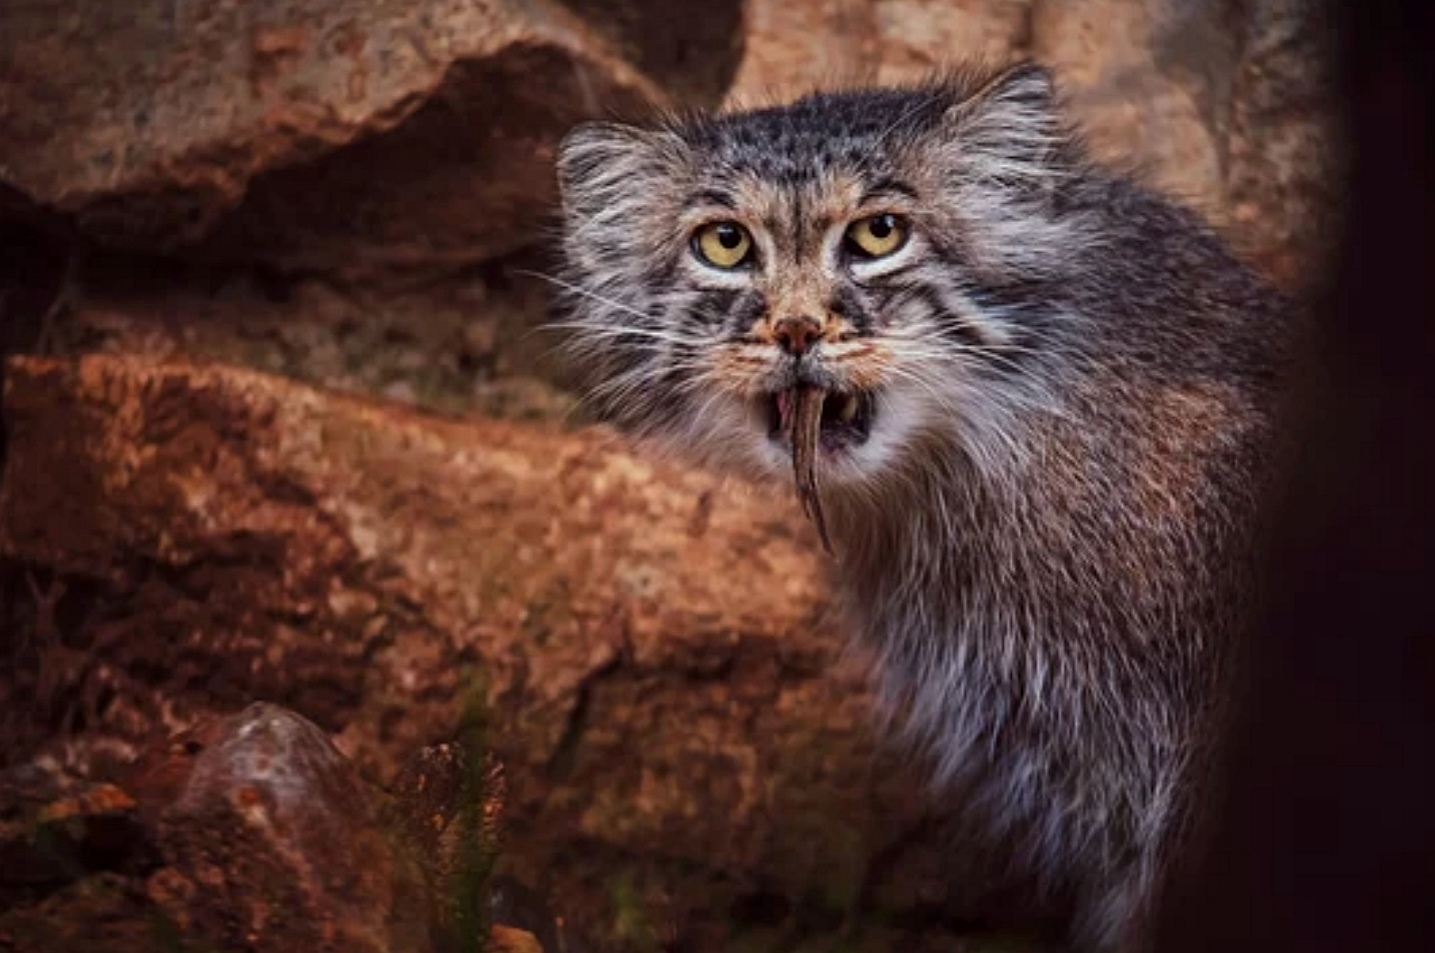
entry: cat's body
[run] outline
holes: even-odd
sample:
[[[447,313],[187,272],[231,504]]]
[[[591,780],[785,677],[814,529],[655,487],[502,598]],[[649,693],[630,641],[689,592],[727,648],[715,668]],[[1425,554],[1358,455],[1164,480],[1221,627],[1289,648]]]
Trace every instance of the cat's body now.
[[[1190,821],[1229,642],[1248,588],[1255,501],[1263,487],[1289,330],[1285,304],[1241,267],[1195,217],[1086,161],[1057,118],[1046,73],[1028,65],[999,73],[966,73],[917,89],[813,96],[790,107],[642,130],[590,125],[570,136],[560,158],[577,347],[598,365],[600,398],[617,421],[717,466],[763,481],[791,481],[787,394],[809,385],[829,394],[817,467],[823,505],[839,552],[842,589],[860,634],[879,660],[883,692],[934,763],[938,783],[963,821],[1046,887],[1075,897],[1074,937],[1082,947],[1105,950],[1131,938]]]

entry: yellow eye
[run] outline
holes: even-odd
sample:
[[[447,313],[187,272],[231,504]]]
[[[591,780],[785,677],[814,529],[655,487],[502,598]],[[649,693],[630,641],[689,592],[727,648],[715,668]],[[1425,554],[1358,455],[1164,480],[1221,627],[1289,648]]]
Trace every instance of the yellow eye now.
[[[904,245],[908,236],[908,229],[904,220],[896,215],[884,213],[858,220],[850,225],[846,233],[849,246],[864,258],[881,258],[892,254]]]
[[[725,221],[705,225],[696,232],[693,242],[695,251],[702,260],[715,267],[723,269],[734,269],[745,263],[751,255],[752,243],[749,233],[741,225]]]

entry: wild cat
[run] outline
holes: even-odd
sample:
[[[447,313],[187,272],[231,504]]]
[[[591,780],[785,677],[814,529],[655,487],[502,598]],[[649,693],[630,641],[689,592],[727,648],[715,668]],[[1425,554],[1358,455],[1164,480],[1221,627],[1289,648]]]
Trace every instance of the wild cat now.
[[[810,477],[813,508],[838,552],[840,586],[856,631],[878,660],[882,694],[929,756],[938,790],[962,823],[1048,892],[1069,898],[1071,942],[1081,950],[1129,949],[1182,847],[1207,759],[1232,638],[1249,595],[1256,501],[1266,485],[1291,324],[1288,304],[1239,263],[1197,216],[1089,159],[1063,117],[1048,72],[1028,62],[996,70],[965,68],[916,87],[813,94],[786,106],[637,127],[604,122],[580,126],[562,143],[559,164],[573,347],[600,379],[594,397],[613,421],[710,465],[764,483]]]

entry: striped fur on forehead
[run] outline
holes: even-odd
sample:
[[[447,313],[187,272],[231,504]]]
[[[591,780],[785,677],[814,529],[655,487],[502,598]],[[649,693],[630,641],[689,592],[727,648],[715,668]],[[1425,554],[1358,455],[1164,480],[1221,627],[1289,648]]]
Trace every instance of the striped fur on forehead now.
[[[703,195],[724,197],[732,218],[763,231],[770,244],[769,253],[776,256],[773,264],[787,267],[821,261],[830,230],[853,220],[862,210],[862,199],[871,189],[857,169],[822,169],[800,182],[784,183],[771,180],[751,170],[725,178],[725,185],[705,191]]]

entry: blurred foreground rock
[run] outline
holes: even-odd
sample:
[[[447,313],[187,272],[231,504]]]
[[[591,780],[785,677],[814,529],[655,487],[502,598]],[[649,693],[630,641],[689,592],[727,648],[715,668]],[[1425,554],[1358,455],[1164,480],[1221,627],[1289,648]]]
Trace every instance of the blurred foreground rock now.
[[[568,433],[510,424],[447,422],[241,370],[90,356],[79,360],[13,359],[6,385],[12,456],[0,495],[0,583],[15,640],[6,643],[0,709],[8,762],[46,758],[92,775],[133,757],[146,738],[265,698],[291,707],[329,733],[371,779],[388,781],[412,752],[452,736],[466,711],[479,709],[509,778],[507,872],[557,898],[615,946],[722,936],[735,903],[790,910],[811,903],[835,920],[858,907],[899,912],[948,903],[928,869],[952,867],[924,826],[916,782],[873,749],[864,677],[832,665],[841,645],[811,530],[790,505],[632,456],[604,432]]]
[[[150,744],[139,759],[119,772],[119,784],[69,781],[77,790],[56,800],[36,769],[0,773],[0,850],[8,861],[0,872],[0,898],[12,901],[0,919],[0,949],[38,953],[89,946],[111,953],[140,953],[154,948],[272,953],[437,953],[523,950],[543,952],[533,935],[511,928],[490,927],[490,873],[499,835],[494,823],[465,823],[465,818],[497,818],[503,793],[494,767],[456,741],[418,753],[392,794],[367,785],[316,726],[291,711],[258,702],[231,716],[199,723],[191,730]],[[30,898],[43,883],[51,892],[37,903]]]
[[[418,857],[402,849],[378,823],[378,803],[323,732],[311,723],[274,705],[254,704],[239,714],[208,724],[169,743],[165,752],[133,783],[160,845],[166,867],[149,878],[149,894],[183,937],[202,937],[224,948],[297,951],[330,949],[366,953],[431,949],[428,898]]]

